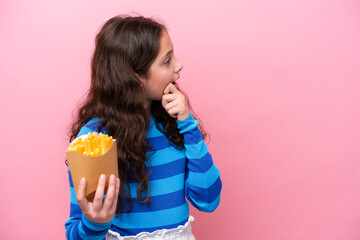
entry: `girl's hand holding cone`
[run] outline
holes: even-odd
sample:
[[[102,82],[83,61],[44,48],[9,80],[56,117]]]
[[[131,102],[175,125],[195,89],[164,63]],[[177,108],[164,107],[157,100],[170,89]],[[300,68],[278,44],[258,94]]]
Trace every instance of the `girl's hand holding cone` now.
[[[97,223],[106,223],[110,222],[113,218],[116,210],[118,197],[119,193],[120,184],[120,180],[113,175],[110,176],[109,185],[107,190],[106,197],[104,201],[103,200],[105,189],[106,176],[103,173],[100,177],[94,199],[91,201],[87,200],[85,194],[86,183],[86,179],[84,178],[81,179],[78,190],[76,195],[79,206],[82,210],[83,214],[91,221]]]

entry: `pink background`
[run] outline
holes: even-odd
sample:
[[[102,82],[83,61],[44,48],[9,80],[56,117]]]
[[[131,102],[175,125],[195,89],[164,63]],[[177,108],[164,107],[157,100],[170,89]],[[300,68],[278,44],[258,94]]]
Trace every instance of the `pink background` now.
[[[184,66],[179,84],[188,94],[194,108],[203,121],[212,138],[208,145],[216,164],[220,168],[223,185],[222,198],[219,208],[211,214],[191,210],[196,219],[193,228],[197,239],[296,240],[310,239],[317,240],[360,240],[360,31],[360,3],[356,0],[282,0],[168,1],[87,1],[83,0],[69,1],[9,0],[0,2],[0,71],[1,87],[0,102],[1,112],[0,239],[65,239],[64,223],[69,217],[69,191],[66,167],[64,163],[67,144],[67,129],[73,110],[89,86],[89,66],[95,35],[103,23],[112,16],[133,11],[149,16],[159,16],[167,25],[178,56]]]

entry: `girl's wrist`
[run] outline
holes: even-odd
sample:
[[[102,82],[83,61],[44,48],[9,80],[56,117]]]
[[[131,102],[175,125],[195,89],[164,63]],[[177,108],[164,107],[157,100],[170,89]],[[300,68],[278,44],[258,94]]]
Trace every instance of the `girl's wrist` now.
[[[177,121],[182,122],[186,120],[190,117],[191,113],[190,110],[189,112],[181,116],[177,117]]]
[[[83,214],[82,218],[82,222],[89,228],[95,231],[102,231],[108,229],[111,225],[111,221],[110,221],[106,223],[98,223],[93,221],[88,218]]]
[[[194,117],[192,113],[191,112],[189,117],[188,117],[183,121],[178,121],[177,119],[177,126],[180,131],[180,134],[184,134],[192,131],[198,128],[199,123]]]

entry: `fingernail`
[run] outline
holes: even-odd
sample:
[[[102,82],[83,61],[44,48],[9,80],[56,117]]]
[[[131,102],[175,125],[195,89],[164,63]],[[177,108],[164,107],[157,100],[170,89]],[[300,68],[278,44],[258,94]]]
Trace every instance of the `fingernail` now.
[[[103,173],[102,175],[101,173],[100,180],[104,180],[106,177]]]
[[[83,184],[85,184],[85,178],[81,178],[81,179],[80,183]]]

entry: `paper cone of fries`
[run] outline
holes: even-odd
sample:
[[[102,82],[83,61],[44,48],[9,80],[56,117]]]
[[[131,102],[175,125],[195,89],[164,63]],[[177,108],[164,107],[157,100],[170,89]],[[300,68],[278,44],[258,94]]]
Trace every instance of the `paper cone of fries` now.
[[[76,195],[78,189],[81,178],[85,177],[86,181],[86,197],[89,201],[94,198],[98,183],[99,178],[101,174],[105,174],[107,179],[106,178],[105,195],[107,190],[110,176],[113,174],[118,178],[118,170],[117,153],[116,140],[111,139],[111,143],[106,146],[111,149],[102,150],[99,146],[100,150],[96,149],[96,145],[100,146],[100,142],[100,140],[96,139],[91,142],[93,152],[90,152],[89,148],[92,148],[89,144],[86,149],[82,144],[80,147],[71,148],[73,144],[80,141],[86,145],[90,134],[81,136],[73,140],[66,153],[74,188]],[[90,135],[94,137],[94,133]],[[78,148],[85,148],[81,150]],[[97,153],[94,154],[95,149]],[[106,140],[110,141],[109,139]]]

